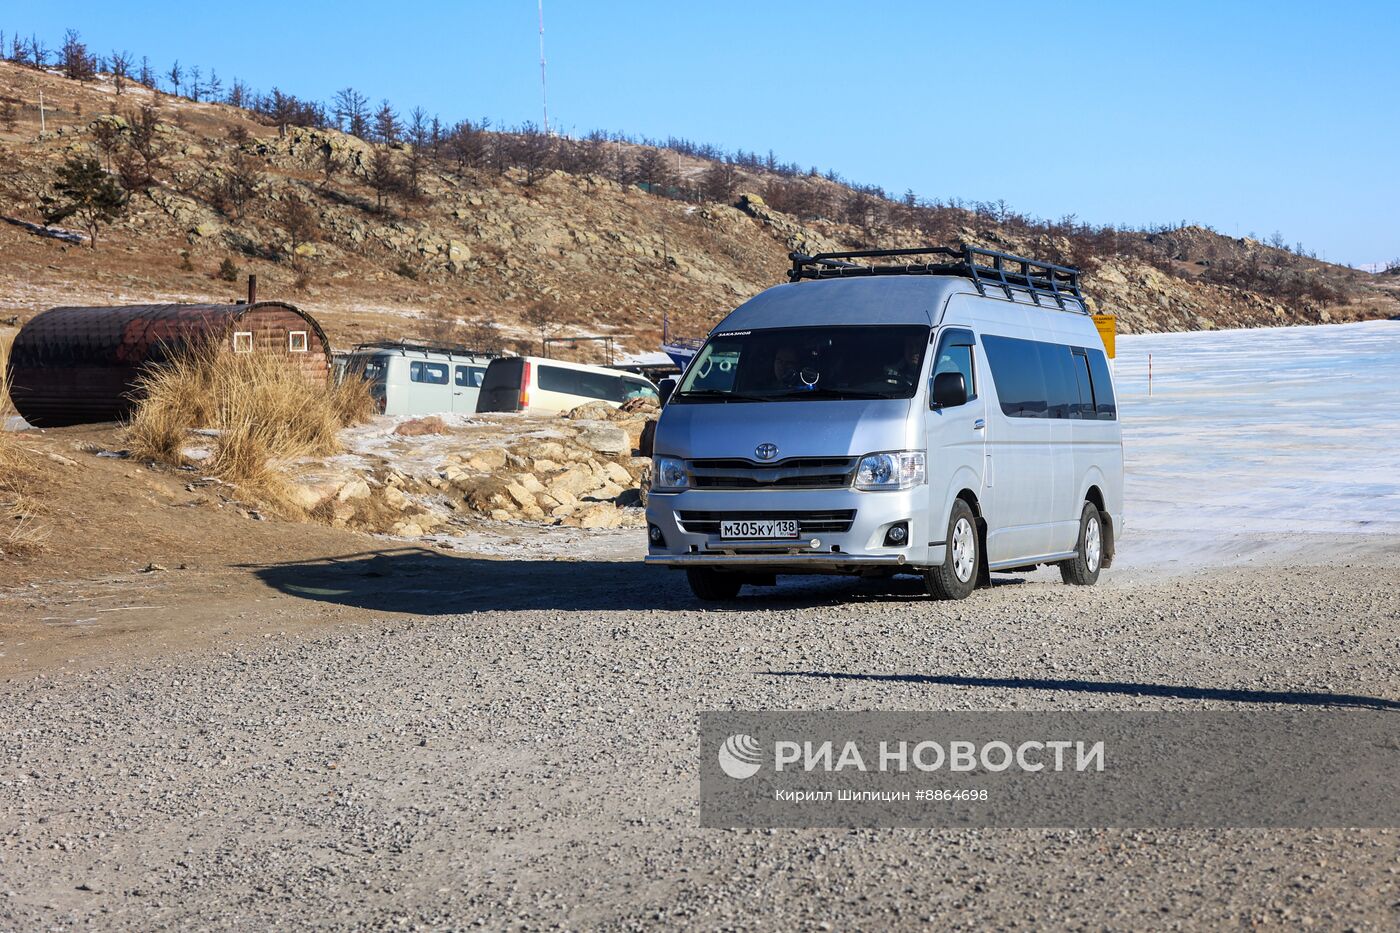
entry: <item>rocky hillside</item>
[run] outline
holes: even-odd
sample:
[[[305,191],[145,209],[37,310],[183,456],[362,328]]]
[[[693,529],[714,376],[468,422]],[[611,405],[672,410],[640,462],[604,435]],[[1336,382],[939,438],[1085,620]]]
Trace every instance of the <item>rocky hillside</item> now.
[[[699,181],[718,171],[713,162],[690,155],[598,140],[589,164],[515,158],[472,164],[397,142],[385,146],[317,126],[270,126],[264,117],[226,104],[197,103],[129,84],[118,95],[109,79],[81,82],[0,62],[0,104],[11,117],[0,125],[0,286],[0,324],[58,304],[230,299],[242,293],[244,275],[257,273],[262,295],[289,298],[319,317],[338,345],[388,335],[524,344],[545,334],[613,334],[629,350],[655,350],[665,313],[677,333],[700,334],[745,297],[784,279],[787,251],[965,241],[1080,264],[1097,307],[1119,313],[1121,329],[1129,332],[1302,323],[1394,315],[1400,302],[1372,276],[1195,227],[1148,233],[1037,223],[986,209],[902,207],[819,176],[734,169],[724,185],[733,195],[708,200]],[[93,154],[130,191],[126,209],[114,223],[100,228],[97,247],[43,235],[41,205],[65,159]],[[662,157],[676,169],[661,190],[606,167]],[[39,90],[45,101],[45,132],[39,133]]]

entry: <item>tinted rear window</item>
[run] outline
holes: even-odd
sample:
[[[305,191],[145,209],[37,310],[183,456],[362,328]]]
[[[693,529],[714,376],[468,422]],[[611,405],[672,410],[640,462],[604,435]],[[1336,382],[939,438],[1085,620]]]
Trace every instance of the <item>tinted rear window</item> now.
[[[492,361],[487,367],[480,389],[476,408],[477,412],[510,411],[518,411],[522,378],[525,361],[520,358],[506,358]]]
[[[1111,376],[1103,349],[1087,348],[1097,417],[1101,420],[1116,420],[1116,404]]]

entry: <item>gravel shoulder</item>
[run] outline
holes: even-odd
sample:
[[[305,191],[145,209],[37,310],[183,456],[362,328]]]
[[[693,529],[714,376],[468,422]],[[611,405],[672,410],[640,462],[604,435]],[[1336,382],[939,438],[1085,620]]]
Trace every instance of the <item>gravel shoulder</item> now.
[[[800,579],[723,609],[701,609],[678,576],[629,562],[486,560],[419,548],[336,561],[292,561],[253,570],[265,609],[220,598],[228,615],[283,613],[261,632],[251,624],[226,642],[9,675],[0,686],[0,928],[86,926],[138,929],[346,926],[635,928],[648,926],[808,928],[1047,926],[1120,928],[1312,923],[1329,928],[1393,928],[1400,919],[1400,835],[1392,831],[716,831],[697,828],[696,712],[705,709],[1181,709],[1367,705],[1400,709],[1400,575],[1390,538],[1369,537],[1345,565],[1327,568],[1242,547],[1239,563],[1208,572],[1110,571],[1096,589],[1065,588],[1048,572],[1009,578],[957,605],[925,601],[912,581],[883,585]],[[1326,536],[1305,549],[1330,555],[1341,542]]]

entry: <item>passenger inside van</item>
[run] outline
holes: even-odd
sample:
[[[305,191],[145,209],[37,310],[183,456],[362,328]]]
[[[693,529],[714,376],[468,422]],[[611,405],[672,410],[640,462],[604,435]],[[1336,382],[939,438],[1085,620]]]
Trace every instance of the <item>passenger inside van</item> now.
[[[891,384],[911,388],[917,384],[922,367],[924,349],[929,339],[924,334],[911,334],[904,339],[902,356],[899,361],[886,369]]]

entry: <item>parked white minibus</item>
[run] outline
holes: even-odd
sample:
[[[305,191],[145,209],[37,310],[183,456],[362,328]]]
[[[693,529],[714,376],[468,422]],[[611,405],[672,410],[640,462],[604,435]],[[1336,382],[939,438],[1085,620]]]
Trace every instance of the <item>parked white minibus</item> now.
[[[526,412],[552,414],[564,412],[591,401],[604,401],[616,408],[632,398],[643,397],[658,398],[656,387],[644,377],[615,369],[539,357],[508,357],[492,361],[486,373],[476,408],[478,412]]]

